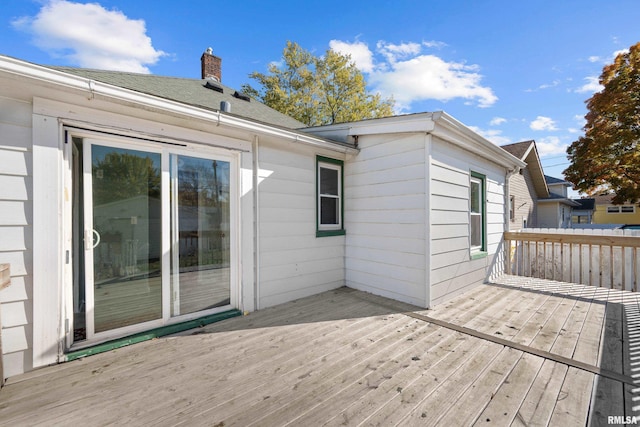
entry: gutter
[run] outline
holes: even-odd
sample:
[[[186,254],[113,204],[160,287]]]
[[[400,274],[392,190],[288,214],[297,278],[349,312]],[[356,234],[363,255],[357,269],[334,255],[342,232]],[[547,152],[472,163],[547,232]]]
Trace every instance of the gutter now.
[[[109,99],[145,105],[155,110],[175,115],[185,116],[213,123],[219,126],[225,126],[276,137],[303,144],[326,149],[345,154],[356,154],[360,151],[350,146],[334,141],[310,135],[302,132],[279,127],[224,113],[217,110],[208,110],[126,89],[82,77],[69,74],[13,58],[0,55],[0,71],[21,78],[26,77],[56,88],[60,87],[77,90],[88,94],[87,99],[92,100],[99,96]]]

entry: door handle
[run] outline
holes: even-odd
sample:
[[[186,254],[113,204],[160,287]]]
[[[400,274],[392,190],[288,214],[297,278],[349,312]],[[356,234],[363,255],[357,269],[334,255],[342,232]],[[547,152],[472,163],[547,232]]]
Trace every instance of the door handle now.
[[[91,250],[95,248],[99,245],[101,238],[100,234],[94,229],[90,232],[89,230],[85,230],[85,250],[89,250],[89,246],[91,246]],[[95,235],[95,240],[94,238]],[[90,244],[88,243],[91,242]]]

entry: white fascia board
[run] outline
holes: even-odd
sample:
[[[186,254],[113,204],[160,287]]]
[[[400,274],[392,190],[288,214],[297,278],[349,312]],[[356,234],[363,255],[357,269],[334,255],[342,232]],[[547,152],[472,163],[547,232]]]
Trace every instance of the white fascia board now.
[[[501,148],[470,129],[465,125],[446,113],[441,111],[433,114],[433,119],[435,123],[435,127],[433,134],[464,149],[498,164],[511,170],[526,167],[526,163]]]
[[[378,135],[404,133],[430,133],[434,128],[434,123],[432,119],[433,113],[417,113],[406,115],[369,119],[353,122],[344,123],[305,128],[302,130],[315,134],[337,135],[345,139],[350,136]]]
[[[89,100],[98,96],[113,100],[122,101],[144,106],[170,114],[184,116],[211,122],[221,125],[237,128],[264,135],[269,135],[346,154],[355,154],[359,151],[352,147],[317,137],[298,131],[290,130],[211,110],[204,109],[173,101],[141,93],[66,73],[12,58],[0,55],[0,71],[14,76],[36,80],[44,84],[72,89],[87,93]]]

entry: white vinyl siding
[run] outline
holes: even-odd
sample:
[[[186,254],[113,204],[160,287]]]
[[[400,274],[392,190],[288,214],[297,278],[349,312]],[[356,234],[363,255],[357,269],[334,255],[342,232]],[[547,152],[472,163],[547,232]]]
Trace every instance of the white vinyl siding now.
[[[2,315],[2,348],[5,377],[12,376],[32,369],[32,346],[28,338],[33,335],[32,298],[32,242],[33,206],[31,198],[33,182],[32,177],[32,103],[21,100],[17,98],[0,98],[0,182],[0,263],[10,263],[11,285],[0,293],[0,300]]]
[[[430,275],[431,305],[436,305],[481,283],[485,280],[492,258],[499,246],[504,228],[505,205],[504,196],[504,168],[482,159],[435,137],[432,148],[431,179],[431,267]],[[485,176],[485,190],[484,247],[488,256],[472,260],[470,228],[470,190],[471,170]]]
[[[345,227],[348,231],[346,237],[345,261],[347,286],[422,306],[426,306],[425,239],[426,216],[425,211],[425,135],[386,135],[359,137],[360,154],[345,163]]]
[[[258,151],[259,175],[258,194],[259,222],[259,309],[339,287],[344,285],[344,236],[316,238],[316,153],[312,149],[281,141],[269,141],[261,140]],[[319,153],[325,156],[335,157],[335,153]]]
[[[515,210],[513,218],[510,219],[509,228],[512,232],[522,229],[525,223],[530,227],[537,227],[537,197],[529,169],[526,168],[522,170],[522,174],[518,174],[512,175],[509,179],[509,194],[515,198]]]

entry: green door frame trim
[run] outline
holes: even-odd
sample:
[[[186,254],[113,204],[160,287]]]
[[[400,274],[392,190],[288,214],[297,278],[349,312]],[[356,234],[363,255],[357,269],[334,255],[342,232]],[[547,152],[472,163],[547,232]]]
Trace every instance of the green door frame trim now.
[[[217,322],[242,315],[242,312],[236,309],[233,309],[218,313],[206,316],[196,319],[160,327],[147,331],[138,333],[125,337],[109,341],[90,347],[74,351],[70,351],[63,356],[62,361],[70,361],[82,358],[88,356],[105,352],[130,345],[160,337],[173,334],[200,327]]]

